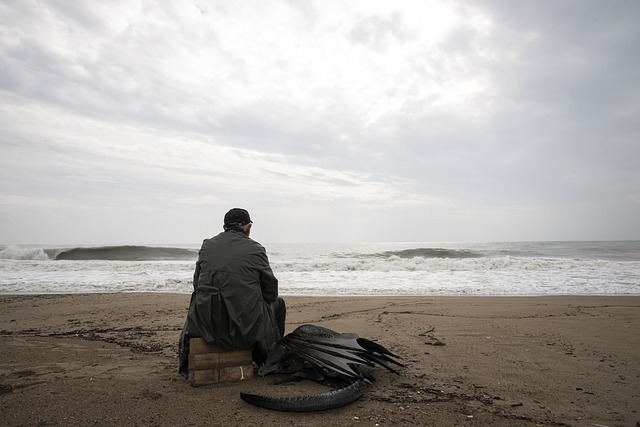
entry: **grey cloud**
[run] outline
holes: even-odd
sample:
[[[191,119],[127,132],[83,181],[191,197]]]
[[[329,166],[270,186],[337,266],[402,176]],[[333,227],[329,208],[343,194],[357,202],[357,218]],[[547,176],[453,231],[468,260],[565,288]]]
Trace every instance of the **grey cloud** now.
[[[387,16],[381,16],[371,15],[363,18],[355,24],[348,34],[349,38],[354,41],[371,47],[375,49],[382,49],[386,46],[388,42],[394,40],[400,42],[404,41],[407,37],[407,30],[404,28],[401,15],[396,11]]]
[[[106,4],[98,5],[80,2],[70,2],[62,0],[52,0],[47,4],[51,6],[50,13],[55,14],[55,19],[59,19],[68,22],[68,31],[72,32],[75,26],[79,26],[92,31],[104,31],[109,28],[105,25],[104,13],[109,13],[109,6]]]
[[[287,91],[318,83],[301,53],[317,54],[307,39],[301,38],[301,51],[261,52],[259,62],[221,36],[215,20],[223,14],[234,14],[232,7],[222,4],[202,6],[200,25],[185,25],[177,14],[159,27],[143,19],[127,1],[133,20],[109,21],[108,6],[62,2],[22,3],[3,8],[3,37],[0,41],[0,86],[5,106],[30,105],[57,113],[176,136],[187,135],[203,144],[215,144],[250,150],[270,159],[282,158],[300,168],[290,173],[265,166],[265,176],[286,181],[298,177],[338,190],[359,184],[323,171],[345,171],[358,177],[360,185],[384,183],[418,197],[435,195],[448,201],[447,209],[429,211],[430,218],[491,218],[497,211],[534,219],[540,210],[557,222],[583,211],[597,211],[599,220],[620,211],[619,219],[631,222],[639,214],[640,124],[637,119],[640,102],[640,62],[635,54],[640,38],[640,3],[626,0],[612,4],[594,1],[530,2],[488,1],[457,5],[465,18],[479,10],[493,22],[488,33],[464,20],[441,44],[430,49],[417,45],[401,13],[386,15],[365,14],[340,30],[343,42],[383,59],[395,46],[412,47],[412,54],[398,64],[389,78],[361,99],[350,89],[359,81],[344,79],[352,70],[340,63],[324,73],[337,79],[304,93],[319,100],[302,99]],[[82,150],[62,139],[70,136],[81,141],[83,124],[69,129],[68,136],[51,136],[44,128],[27,135],[11,131],[13,124],[1,117],[4,129],[0,144],[5,158],[16,155],[14,165],[3,159],[3,191],[42,197],[49,193],[93,206],[138,198],[157,208],[179,195],[195,200],[200,192],[224,204],[231,192],[213,185],[215,176],[181,182],[178,176],[191,170],[115,156],[91,158],[91,149]],[[322,37],[323,4],[291,2],[300,27],[314,30],[304,36]],[[459,80],[475,79],[487,85],[457,104],[441,106]],[[389,218],[383,209],[372,214],[365,203],[351,204],[339,199],[340,208],[359,219],[368,216],[383,224]],[[258,202],[275,210],[294,203],[276,189],[270,194],[247,193]],[[181,65],[176,50],[190,57],[214,58],[204,71]],[[311,196],[300,209],[309,221],[313,212],[336,213]],[[205,84],[190,86],[189,74],[200,71]],[[410,209],[410,219],[421,220],[423,206]],[[33,156],[18,157],[17,149],[30,150]],[[59,27],[49,27],[51,14],[56,17]],[[224,158],[211,161],[224,170]],[[234,104],[236,91],[247,97]],[[322,172],[304,172],[311,164]],[[288,85],[295,72],[298,86]],[[161,65],[172,65],[171,73],[163,71]],[[171,5],[161,15],[172,16]],[[215,63],[227,66],[222,73]],[[73,38],[85,33],[86,40]]]

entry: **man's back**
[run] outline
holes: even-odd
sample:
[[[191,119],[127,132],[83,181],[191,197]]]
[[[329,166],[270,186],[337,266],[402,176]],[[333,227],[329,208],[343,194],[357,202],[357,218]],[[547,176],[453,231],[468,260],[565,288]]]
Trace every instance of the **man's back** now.
[[[194,289],[201,285],[215,286],[225,295],[230,296],[237,293],[247,292],[252,293],[258,291],[267,303],[271,303],[275,301],[278,295],[278,282],[271,269],[264,247],[240,231],[229,230],[204,241],[199,254],[199,258],[194,276]]]

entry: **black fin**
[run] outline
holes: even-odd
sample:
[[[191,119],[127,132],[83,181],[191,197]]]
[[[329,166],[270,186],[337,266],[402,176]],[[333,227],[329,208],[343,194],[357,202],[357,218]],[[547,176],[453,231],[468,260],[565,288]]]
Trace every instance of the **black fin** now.
[[[280,343],[295,354],[311,363],[321,367],[329,376],[332,372],[339,377],[343,375],[354,379],[362,377],[357,367],[358,365],[379,366],[397,374],[399,372],[390,366],[391,363],[401,367],[405,365],[397,361],[399,357],[381,345],[352,333],[339,334],[329,329],[310,325],[303,325],[281,339]]]

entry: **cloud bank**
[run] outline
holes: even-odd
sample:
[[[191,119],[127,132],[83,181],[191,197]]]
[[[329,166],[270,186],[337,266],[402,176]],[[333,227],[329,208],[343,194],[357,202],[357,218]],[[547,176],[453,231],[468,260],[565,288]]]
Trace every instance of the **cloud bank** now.
[[[640,239],[640,85],[639,78],[640,6],[633,0],[609,5],[594,1],[516,3],[504,1],[465,2],[443,1],[317,1],[289,2],[143,1],[107,2],[26,1],[0,6],[0,151],[0,234],[4,243],[65,243],[96,244],[196,242],[218,231],[225,211],[234,206],[247,207],[256,221],[255,237],[265,241],[431,241]]]

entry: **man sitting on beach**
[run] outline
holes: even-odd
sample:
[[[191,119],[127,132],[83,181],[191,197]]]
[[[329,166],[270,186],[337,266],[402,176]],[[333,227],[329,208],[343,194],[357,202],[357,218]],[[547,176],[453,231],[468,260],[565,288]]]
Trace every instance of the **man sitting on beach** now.
[[[271,268],[264,247],[249,237],[253,223],[247,210],[234,207],[224,216],[224,232],[204,241],[200,250],[193,281],[194,286],[187,318],[179,342],[179,371],[183,376],[188,377],[189,337],[203,337],[207,342],[229,350],[241,348],[252,348],[254,361],[259,364],[265,360],[269,349],[284,333],[286,307],[283,299],[278,297],[278,281]]]

